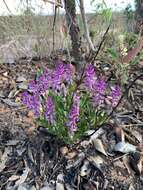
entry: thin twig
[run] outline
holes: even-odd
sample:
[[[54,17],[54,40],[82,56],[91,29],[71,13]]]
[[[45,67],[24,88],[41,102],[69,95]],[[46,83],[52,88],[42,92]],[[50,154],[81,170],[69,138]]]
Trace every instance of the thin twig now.
[[[53,33],[53,51],[54,53],[55,45],[55,30],[56,22],[57,12],[57,8],[58,8],[55,4],[54,14],[53,27],[52,29]]]
[[[64,160],[64,157],[61,157],[58,163],[54,166],[53,171],[50,176],[48,180],[49,182],[55,174],[57,172],[59,172],[57,171],[61,168],[61,164]]]
[[[7,4],[5,0],[3,0],[4,3],[7,9],[10,13],[12,13]]]
[[[130,153],[127,153],[114,159],[113,162],[115,162],[120,159],[121,159],[129,154]]]
[[[103,44],[109,31],[111,24],[112,23],[110,23],[105,32],[100,43],[96,53],[95,54],[92,58],[91,63],[92,64],[93,64],[100,51]]]
[[[142,127],[143,126],[143,122],[141,123],[131,124],[127,124],[119,125],[124,128],[125,127],[134,127],[132,126],[140,127],[141,126]]]

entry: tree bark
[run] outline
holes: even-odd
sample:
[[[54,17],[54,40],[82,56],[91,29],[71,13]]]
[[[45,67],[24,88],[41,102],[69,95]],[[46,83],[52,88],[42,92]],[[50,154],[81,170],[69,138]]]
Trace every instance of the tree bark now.
[[[76,65],[77,69],[79,69],[81,64],[81,47],[80,32],[76,19],[76,5],[75,0],[64,0],[66,15],[66,20],[69,33],[70,37],[71,37],[72,47],[72,54],[75,60]]]
[[[143,34],[143,0],[137,0],[135,1],[136,5],[136,9],[135,16],[136,21],[135,32],[137,33],[141,32],[142,36]]]

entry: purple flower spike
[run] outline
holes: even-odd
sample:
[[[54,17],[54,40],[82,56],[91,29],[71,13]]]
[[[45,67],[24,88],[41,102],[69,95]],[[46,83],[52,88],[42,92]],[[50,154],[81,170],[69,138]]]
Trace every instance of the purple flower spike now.
[[[96,87],[95,88],[98,93],[103,94],[105,93],[106,87],[106,82],[103,80],[98,80],[96,83]]]
[[[39,94],[40,95],[46,92],[48,88],[49,88],[51,84],[50,85],[51,77],[51,72],[47,69],[48,70],[44,70],[46,71],[38,77],[37,80],[34,80],[29,82],[29,86],[27,87],[29,87],[29,91],[35,94]]]
[[[96,75],[95,70],[93,65],[90,64],[86,67],[85,72],[85,78],[84,83],[86,87],[88,90],[92,90],[94,85],[95,85],[96,81]]]
[[[28,87],[29,91],[36,94],[37,92],[38,94],[38,85],[35,80],[31,80],[33,81],[30,81]]]
[[[22,103],[26,106],[27,106],[28,109],[32,110],[35,116],[35,117],[39,117],[40,115],[40,105],[39,96],[29,94],[28,92],[23,92],[22,95]]]
[[[92,100],[93,98],[93,103],[95,106],[99,106],[104,103],[105,98],[103,94],[97,93],[94,94]]]
[[[38,78],[38,90],[39,94],[41,94],[47,91],[49,86],[49,81],[44,74],[42,75]]]
[[[55,109],[54,104],[52,99],[53,98],[49,96],[47,99],[47,100],[45,108],[45,117],[50,124],[54,124],[55,122],[55,113],[54,115]]]
[[[112,99],[112,106],[115,107],[118,103],[121,96],[121,90],[119,86],[120,85],[115,85],[117,86],[112,87],[111,95]]]
[[[73,73],[74,75],[72,65],[69,64],[65,64],[65,70],[64,79],[69,85],[73,80]]]
[[[95,85],[94,86],[93,93],[92,91],[93,95],[93,101],[94,105],[98,106],[104,103],[105,97],[106,83],[104,80],[100,79],[98,80],[97,80]]]
[[[77,132],[77,122],[79,121],[80,107],[80,97],[76,95],[75,95],[73,99],[73,103],[68,117],[69,119],[68,124],[67,122],[67,126],[68,126],[71,133],[75,132],[76,130]]]
[[[62,83],[66,81],[66,82],[70,83],[72,81],[73,73],[72,75],[72,70],[69,64],[59,63],[61,64],[57,65],[53,73],[52,74],[52,84],[51,84],[53,89],[56,90],[61,90],[61,87]]]

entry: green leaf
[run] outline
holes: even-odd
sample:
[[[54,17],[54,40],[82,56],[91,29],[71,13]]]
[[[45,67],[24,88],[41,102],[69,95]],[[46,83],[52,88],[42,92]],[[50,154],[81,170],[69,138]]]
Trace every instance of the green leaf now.
[[[112,48],[108,48],[107,51],[107,53],[109,53],[114,61],[118,60],[119,57],[117,52],[113,49]]]

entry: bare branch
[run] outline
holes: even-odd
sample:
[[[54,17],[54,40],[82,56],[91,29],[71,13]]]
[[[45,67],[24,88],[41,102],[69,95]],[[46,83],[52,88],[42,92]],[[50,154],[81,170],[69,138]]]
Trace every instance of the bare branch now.
[[[12,13],[7,4],[5,0],[3,0],[3,2],[5,5],[7,9],[10,13]]]
[[[83,23],[84,27],[84,30],[87,41],[89,45],[89,47],[93,52],[95,49],[90,37],[89,32],[87,21],[85,13],[84,4],[83,0],[79,0],[80,2],[80,9]]]

